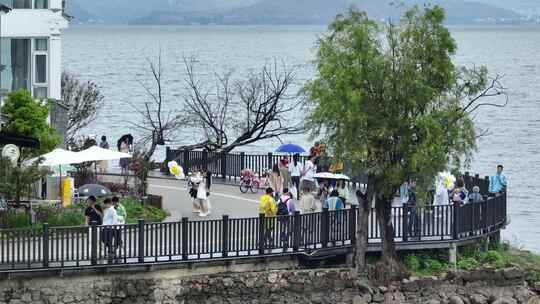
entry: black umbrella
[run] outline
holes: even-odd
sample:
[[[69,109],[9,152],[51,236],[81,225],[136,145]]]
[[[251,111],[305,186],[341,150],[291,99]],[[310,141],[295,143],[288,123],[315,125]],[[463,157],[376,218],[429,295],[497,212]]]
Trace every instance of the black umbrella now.
[[[126,141],[127,140],[129,145],[132,145],[133,143],[134,138],[133,137],[131,134],[126,134],[122,136],[121,137],[117,142],[117,146],[119,151],[120,151],[122,142]]]
[[[107,188],[101,185],[95,184],[87,184],[78,188],[79,195],[85,197],[93,196],[98,197],[103,197],[112,195],[111,191]]]

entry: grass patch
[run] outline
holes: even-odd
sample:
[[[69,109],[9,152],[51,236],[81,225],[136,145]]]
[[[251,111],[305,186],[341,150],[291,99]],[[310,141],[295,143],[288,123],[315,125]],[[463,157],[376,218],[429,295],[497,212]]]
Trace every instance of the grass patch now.
[[[490,266],[499,269],[515,265],[523,269],[529,273],[529,281],[540,281],[540,256],[531,252],[511,247],[509,244],[503,243],[490,250],[484,250],[486,244],[477,244],[459,248],[457,268],[461,270],[472,270],[482,266]],[[403,256],[404,263],[411,274],[418,276],[426,276],[437,275],[445,272],[451,268],[447,262],[448,258],[446,250],[433,250],[431,251],[419,251],[407,254]]]

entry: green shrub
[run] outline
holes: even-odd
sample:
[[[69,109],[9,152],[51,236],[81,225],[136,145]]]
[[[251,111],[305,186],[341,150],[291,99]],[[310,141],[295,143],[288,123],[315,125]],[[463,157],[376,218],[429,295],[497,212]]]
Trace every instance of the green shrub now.
[[[144,205],[140,202],[132,198],[127,198],[120,203],[125,207],[127,215],[126,224],[132,224],[137,223],[139,219],[143,219],[149,222],[162,222],[169,214],[165,211],[148,205]]]
[[[439,274],[446,270],[446,264],[442,263],[438,260],[432,259],[427,259],[425,262],[425,270],[431,274]]]
[[[76,212],[69,212],[65,210],[61,212],[49,218],[48,218],[47,222],[50,226],[54,227],[65,226],[80,226],[85,224],[85,218],[84,214]]]
[[[480,264],[475,258],[469,257],[461,259],[458,261],[457,266],[459,269],[467,270],[471,270],[476,268],[479,267]]]
[[[31,225],[30,216],[28,213],[24,212],[15,212],[9,214],[7,220],[7,227],[10,228],[14,229],[19,228],[23,228],[30,227]]]
[[[408,255],[405,260],[406,267],[412,272],[419,272],[421,269],[421,264],[419,259],[416,255],[412,254],[410,255]]]
[[[482,263],[485,263],[495,267],[500,268],[504,267],[506,264],[506,262],[503,256],[500,252],[492,250],[488,251],[485,255]]]

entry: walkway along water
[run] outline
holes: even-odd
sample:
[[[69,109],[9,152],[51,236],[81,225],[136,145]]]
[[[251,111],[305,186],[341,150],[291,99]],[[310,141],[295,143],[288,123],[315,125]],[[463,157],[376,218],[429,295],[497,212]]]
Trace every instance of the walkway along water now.
[[[294,256],[303,256],[307,258],[351,252],[356,240],[355,229],[358,211],[354,206],[350,209],[306,214],[297,213],[283,220],[261,216],[250,218],[231,218],[225,214],[221,219],[193,221],[183,217],[181,221],[165,223],[146,223],[142,221],[134,225],[122,225],[113,227],[121,237],[122,242],[115,251],[116,257],[107,257],[104,241],[108,227],[93,225],[89,227],[50,227],[46,225],[41,229],[0,229],[0,272],[11,272],[103,267],[109,265],[138,266],[146,264],[189,263],[219,260],[241,259],[249,257]],[[393,207],[393,222],[398,250],[441,248],[451,248],[491,235],[497,235],[507,222],[506,209],[506,193],[479,203],[456,206],[451,205],[418,207],[419,227],[415,235],[409,235],[407,219],[408,207]],[[372,209],[369,219],[369,251],[380,251],[380,234],[376,217]],[[478,185],[485,184],[485,180],[469,176],[467,182]],[[285,238],[280,235],[281,231],[287,231]]]

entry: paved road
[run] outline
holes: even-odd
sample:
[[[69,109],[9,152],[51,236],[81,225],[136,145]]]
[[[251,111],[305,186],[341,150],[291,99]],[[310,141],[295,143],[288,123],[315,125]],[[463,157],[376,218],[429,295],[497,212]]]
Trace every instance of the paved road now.
[[[220,218],[225,214],[235,218],[246,217],[258,217],[258,200],[262,194],[241,193],[238,186],[217,184],[214,183],[211,190],[210,201],[212,209],[210,215],[204,219],[215,219]],[[192,199],[189,195],[187,189],[187,185],[185,181],[161,179],[149,179],[149,194],[159,195],[163,197],[163,208],[169,211],[172,215],[166,220],[171,221],[177,221],[184,217],[188,217],[192,220],[203,219],[192,213]]]

